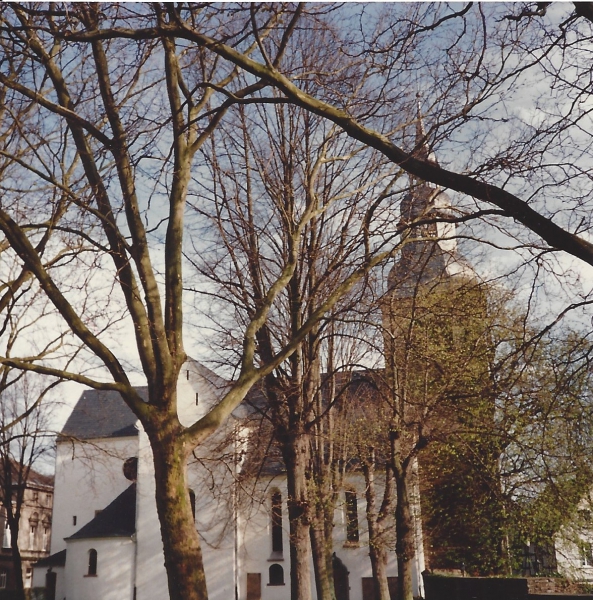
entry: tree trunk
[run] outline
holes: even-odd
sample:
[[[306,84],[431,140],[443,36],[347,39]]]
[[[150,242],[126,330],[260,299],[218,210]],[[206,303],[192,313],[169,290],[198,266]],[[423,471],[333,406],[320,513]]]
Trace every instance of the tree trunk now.
[[[156,501],[163,543],[169,593],[169,600],[208,600],[208,594],[199,537],[195,527],[187,485],[187,452],[176,430],[166,434],[158,430],[154,435],[149,434],[154,460],[156,487]]]
[[[369,553],[375,590],[375,598],[378,600],[390,600],[390,598],[387,575],[387,555],[383,538],[385,532],[385,528],[380,521],[377,509],[377,500],[374,473],[375,475],[375,468],[374,463],[375,455],[372,451],[370,461],[363,463],[363,473],[365,478],[366,492],[365,490],[366,502],[366,516],[369,529]]]
[[[282,444],[282,451],[287,471],[288,507],[290,538],[290,564],[291,600],[311,600],[310,550],[309,541],[309,509],[306,473],[309,466],[309,445],[306,433],[298,432],[288,436],[288,440]]]
[[[387,571],[387,554],[385,549],[370,543],[369,546],[369,555],[371,563],[373,579],[374,581],[376,597],[377,600],[390,600],[390,596],[388,584]]]
[[[25,593],[23,580],[22,561],[20,551],[18,544],[19,532],[19,520],[13,519],[14,526],[11,524],[11,549],[13,569],[14,581],[15,588],[14,593],[15,600],[25,600]]]
[[[395,518],[396,522],[396,552],[398,568],[398,599],[403,600],[413,600],[412,573],[415,554],[414,524],[409,502],[408,477],[409,469],[395,469],[395,475],[397,492]]]
[[[335,600],[335,594],[332,563],[332,552],[328,550],[328,542],[326,528],[324,523],[326,515],[324,511],[321,509],[316,511],[315,517],[310,529],[311,544],[313,560],[317,600]]]

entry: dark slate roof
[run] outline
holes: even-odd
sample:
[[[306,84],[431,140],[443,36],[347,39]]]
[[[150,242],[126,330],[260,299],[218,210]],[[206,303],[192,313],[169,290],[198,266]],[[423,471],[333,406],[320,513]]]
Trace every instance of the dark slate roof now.
[[[132,484],[93,519],[70,537],[65,540],[81,539],[115,537],[131,537],[135,532],[136,504],[136,485]]]
[[[66,560],[66,551],[65,549],[61,551],[40,560],[32,566],[39,567],[50,567],[65,566]]]
[[[134,425],[138,419],[124,402],[120,394],[115,391],[103,391],[90,389],[83,392],[74,409],[67,421],[60,435],[63,438],[89,439],[96,438],[114,437],[137,436],[138,432]],[[144,400],[148,400],[148,387],[136,387],[137,392]]]
[[[32,487],[49,488],[53,489],[54,485],[54,477],[50,475],[45,475],[38,472],[30,468],[27,484],[30,489]]]
[[[23,483],[26,488],[33,489],[52,490],[54,486],[54,477],[52,476],[42,474],[36,471],[32,468],[29,468],[28,473],[25,465],[21,465],[11,458],[10,462],[10,466],[12,477],[12,486],[17,487]],[[0,478],[0,483],[4,478],[5,474],[3,472]]]
[[[242,469],[243,476],[250,477],[257,475],[277,476],[285,473],[286,469],[278,442],[275,438],[273,429],[266,415],[269,409],[269,402],[267,398],[263,383],[259,382],[249,391],[243,404],[246,408],[246,422],[251,429]],[[328,374],[322,374],[323,385],[322,390],[323,400],[325,407],[329,402],[330,390],[333,386],[334,402],[338,405],[347,406],[351,408],[355,405],[363,406],[360,410],[364,410],[364,404],[378,402],[380,398],[380,388],[385,385],[385,371],[381,369],[368,369],[363,370],[335,373],[332,380]],[[345,468],[350,469],[356,468],[353,461],[349,461]]]

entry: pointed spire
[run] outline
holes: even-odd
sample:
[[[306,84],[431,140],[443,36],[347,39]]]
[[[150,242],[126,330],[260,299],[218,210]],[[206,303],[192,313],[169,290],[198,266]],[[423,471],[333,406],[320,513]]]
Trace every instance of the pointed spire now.
[[[438,165],[438,162],[433,152],[431,152],[427,144],[426,134],[421,109],[420,100],[421,96],[419,91],[416,95],[417,103],[416,128],[416,135],[415,144],[416,150],[415,154],[419,159],[428,161]]]

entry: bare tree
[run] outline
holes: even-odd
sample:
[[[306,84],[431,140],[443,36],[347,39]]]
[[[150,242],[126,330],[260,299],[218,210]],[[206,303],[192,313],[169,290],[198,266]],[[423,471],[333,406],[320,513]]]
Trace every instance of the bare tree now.
[[[102,366],[107,377],[95,378],[63,366],[4,356],[3,364],[119,392],[140,420],[150,439],[157,481],[156,494],[171,599],[208,597],[199,540],[193,521],[186,479],[186,462],[192,451],[214,432],[254,385],[286,360],[298,361],[294,352],[319,326],[324,316],[395,248],[390,239],[398,230],[392,227],[383,242],[371,247],[362,227],[359,257],[337,276],[331,291],[292,324],[289,337],[272,341],[264,327],[276,314],[276,301],[295,284],[305,240],[302,234],[328,211],[316,194],[308,196],[290,213],[286,241],[288,252],[279,254],[275,271],[261,283],[238,338],[240,349],[239,372],[229,391],[205,417],[188,427],[181,426],[177,413],[177,377],[186,357],[183,341],[183,243],[185,210],[194,159],[232,107],[247,102],[266,85],[244,82],[238,70],[195,45],[177,44],[172,36],[144,36],[143,25],[176,28],[179,16],[174,6],[144,6],[138,13],[123,6],[79,5],[53,8],[19,5],[2,7],[2,53],[12,59],[4,65],[0,77],[8,105],[33,104],[44,132],[42,152],[19,154],[27,139],[15,122],[4,153],[12,169],[11,178],[2,180],[4,198],[0,218],[0,229],[27,272],[31,272],[71,332],[81,341],[91,360]],[[149,385],[149,402],[144,402],[130,382],[122,357],[116,356],[104,327],[108,316],[99,312],[94,320],[78,309],[79,289],[63,273],[72,266],[62,263],[52,271],[43,263],[35,244],[35,236],[56,229],[63,234],[56,242],[84,249],[99,285],[86,293],[84,305],[117,307],[123,303],[137,342],[138,359]],[[281,62],[302,8],[290,9],[279,6],[273,9],[250,49],[243,46],[243,25],[253,20],[249,10],[241,10],[226,22],[224,9],[214,9],[223,18],[213,33],[228,36],[249,55],[267,35],[273,35],[278,45],[272,62]],[[80,32],[133,27],[138,30],[138,39],[67,40],[73,27]],[[31,230],[27,216],[34,201],[40,208],[38,215],[55,214],[56,196],[67,199],[68,209],[60,223],[39,220]],[[210,22],[210,12],[194,7],[187,14],[196,26]],[[91,273],[84,261],[76,262],[81,277]],[[71,170],[64,170],[63,154],[73,157]],[[275,96],[257,101],[279,103]],[[21,210],[8,200],[19,198]]]
[[[2,9],[0,81],[11,135],[2,142],[12,173],[2,181],[0,227],[8,243],[96,363],[103,367],[109,378],[95,378],[45,363],[5,357],[4,363],[120,392],[148,432],[155,459],[157,501],[172,599],[207,597],[199,540],[193,525],[188,494],[168,492],[187,488],[183,468],[192,449],[213,432],[253,385],[293,356],[300,344],[322,324],[323,317],[377,265],[394,251],[393,237],[402,231],[391,223],[388,236],[369,236],[362,226],[360,260],[351,264],[331,293],[281,340],[270,339],[263,326],[276,316],[274,304],[297,279],[304,232],[316,222],[320,207],[314,197],[297,213],[273,277],[263,280],[235,342],[239,351],[237,378],[228,393],[205,418],[184,429],[177,418],[175,383],[185,356],[183,340],[183,241],[186,200],[198,154],[236,105],[293,103],[308,112],[332,121],[363,148],[375,149],[389,161],[420,178],[468,195],[467,212],[444,220],[485,217],[515,220],[540,238],[533,251],[563,250],[593,265],[593,248],[583,234],[588,226],[586,203],[588,137],[581,146],[558,143],[573,130],[581,142],[581,121],[589,116],[585,108],[571,98],[571,115],[537,125],[515,118],[505,127],[505,96],[527,71],[548,76],[545,56],[532,57],[517,41],[535,20],[499,21],[496,9],[482,5],[451,8],[388,7],[374,22],[363,19],[357,35],[348,35],[331,7],[246,7],[143,5],[138,10],[122,5],[3,5]],[[111,298],[123,305],[135,336],[139,362],[152,392],[147,404],[135,392],[122,361],[111,348],[99,314],[89,322],[76,309],[76,289],[45,265],[38,250],[39,236],[60,227],[62,248],[88,248],[89,261],[109,283],[106,289],[95,289],[94,300]],[[413,115],[414,75],[420,73],[422,87],[433,85],[438,100],[426,100],[432,123],[424,142],[472,149],[445,169],[405,145],[398,117]],[[301,53],[305,29],[317,36],[317,47],[351,61],[336,60],[336,69],[320,70]],[[578,59],[584,43],[583,18],[569,23],[580,43],[563,48]],[[572,199],[571,212],[546,205],[548,189]],[[499,149],[483,143],[493,122],[501,129]],[[364,209],[360,220],[375,219],[388,194]],[[31,106],[34,118],[16,119],[22,106]],[[26,144],[36,130],[39,126],[39,150]],[[495,43],[501,53],[488,51]],[[68,212],[58,209],[67,200]]]
[[[224,154],[213,142],[209,159],[212,185],[209,195],[192,202],[198,215],[215,223],[193,238],[200,241],[194,248],[197,270],[213,284],[208,291],[215,299],[209,318],[222,334],[222,346],[228,348],[239,323],[249,323],[269,285],[294,254],[296,262],[286,287],[274,298],[269,317],[257,333],[257,359],[261,365],[273,364],[275,352],[295,340],[295,351],[266,376],[261,386],[267,398],[271,423],[287,470],[291,557],[291,596],[302,600],[311,594],[310,542],[312,538],[317,590],[321,598],[333,598],[333,582],[331,576],[331,541],[327,541],[333,521],[333,501],[320,510],[328,496],[320,497],[330,474],[322,468],[323,459],[311,453],[321,451],[322,432],[328,417],[328,383],[321,374],[335,369],[331,356],[332,336],[329,325],[364,293],[360,284],[345,300],[334,305],[328,318],[320,312],[341,293],[340,288],[359,265],[379,259],[382,253],[365,254],[365,244],[371,236],[378,235],[378,223],[360,206],[368,198],[382,199],[398,174],[390,167],[374,161],[373,154],[353,151],[347,138],[335,134],[334,128],[292,106],[241,108],[238,118],[220,127],[228,135]],[[381,234],[392,253],[398,246],[388,229]],[[316,464],[317,488],[312,490],[311,465]],[[304,323],[316,321],[306,335],[300,336]],[[204,237],[210,242],[203,248]]]
[[[542,192],[543,188],[529,189],[526,181],[519,180],[522,174],[549,173],[549,187],[571,193],[570,180],[586,181],[579,160],[589,149],[588,135],[572,158],[565,156],[561,164],[574,172],[574,177],[555,176],[555,163],[547,163],[541,148],[549,152],[553,142],[555,149],[566,150],[557,143],[559,134],[586,117],[587,113],[575,104],[569,118],[561,118],[548,127],[539,128],[528,139],[507,141],[483,164],[464,169],[472,174],[450,171],[395,144],[381,120],[390,106],[384,93],[419,69],[425,68],[428,75],[425,85],[434,85],[441,95],[434,105],[435,123],[426,136],[430,144],[458,133],[459,129],[489,118],[481,114],[491,103],[498,109],[505,104],[504,92],[513,101],[510,86],[528,71],[537,76],[546,69],[546,60],[554,45],[542,47],[543,57],[536,56],[520,67],[516,66],[515,49],[511,43],[526,30],[501,26],[496,13],[485,14],[486,7],[468,5],[457,11],[445,9],[445,14],[429,9],[418,8],[412,19],[395,7],[392,13],[380,16],[381,22],[392,19],[383,36],[366,36],[362,30],[363,41],[351,47],[343,40],[345,50],[356,53],[362,63],[367,56],[370,70],[375,70],[383,85],[376,85],[377,93],[374,98],[360,97],[344,106],[331,97],[332,74],[327,77],[327,88],[322,86],[323,96],[302,88],[289,71],[283,73],[280,65],[266,60],[265,42],[260,40],[260,61],[181,21],[174,33],[206,48],[282,92],[286,99],[337,124],[350,136],[365,145],[376,149],[411,174],[421,179],[468,195],[476,200],[497,207],[496,215],[513,219],[538,236],[551,249],[564,251],[593,265],[593,246],[579,234],[584,224],[572,228],[569,222],[557,224],[554,217],[565,216],[556,209],[534,208],[528,200]],[[571,47],[563,46],[559,52],[572,51],[576,57],[583,50],[586,38],[582,20],[572,18],[560,25],[559,39],[563,41],[568,23],[579,41]],[[523,184],[528,201],[509,191],[509,185],[503,182],[509,178],[519,178],[517,189]],[[491,43],[501,48],[502,56],[489,64],[486,50]],[[86,37],[127,36],[125,31],[93,32]],[[543,159],[537,166],[523,169],[524,163],[539,153]],[[507,121],[494,116],[493,121],[506,133],[509,129]],[[425,64],[422,44],[433,46],[429,53],[431,63]],[[434,44],[434,31],[444,31],[444,43]],[[451,68],[431,73],[430,67],[438,62]],[[573,209],[579,212],[582,195],[576,191]],[[552,86],[563,74],[554,73],[546,81]],[[514,119],[520,136],[525,132],[525,125]],[[481,141],[481,137],[472,135],[466,146]],[[499,185],[491,183],[497,174],[503,179]],[[519,51],[529,55],[532,47],[521,47]],[[258,40],[258,31],[254,27],[253,36]],[[473,158],[481,158],[483,153],[477,152]],[[393,76],[401,66],[399,78]],[[376,130],[370,123],[381,125]]]
[[[23,537],[20,530],[22,511],[28,486],[33,478],[32,470],[51,447],[51,438],[53,434],[48,430],[48,405],[42,401],[49,391],[54,387],[56,383],[39,382],[33,383],[33,377],[14,374],[4,367],[0,383],[1,393],[0,423],[3,429],[0,435],[0,478],[1,494],[0,501],[6,516],[5,529],[10,532],[10,545],[12,556],[15,590],[18,598],[24,599],[25,595],[21,551]]]
[[[533,322],[525,329],[519,311],[507,311],[516,318],[500,322],[497,338],[499,359],[495,371],[496,386],[499,391],[497,425],[493,433],[501,450],[500,472],[504,499],[509,525],[506,532],[511,559],[516,569],[520,566],[525,546],[530,542],[546,552],[553,563],[553,544],[568,533],[572,536],[584,526],[578,514],[579,507],[588,497],[591,472],[590,454],[591,394],[590,362],[591,342],[589,334],[566,325],[560,325],[542,334]],[[563,552],[559,544],[556,550]]]

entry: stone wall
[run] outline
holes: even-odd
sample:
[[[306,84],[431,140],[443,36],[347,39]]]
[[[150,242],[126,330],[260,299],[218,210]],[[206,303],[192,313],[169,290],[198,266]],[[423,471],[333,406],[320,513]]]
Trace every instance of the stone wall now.
[[[593,598],[593,594],[584,593],[583,587],[559,578],[495,578],[453,577],[428,574],[424,574],[425,594],[425,600],[550,600],[552,594],[554,600],[563,600],[571,598]]]
[[[586,593],[585,586],[562,578],[554,577],[534,577],[532,578],[527,578],[528,591],[530,596],[538,595],[555,594],[581,595]]]

